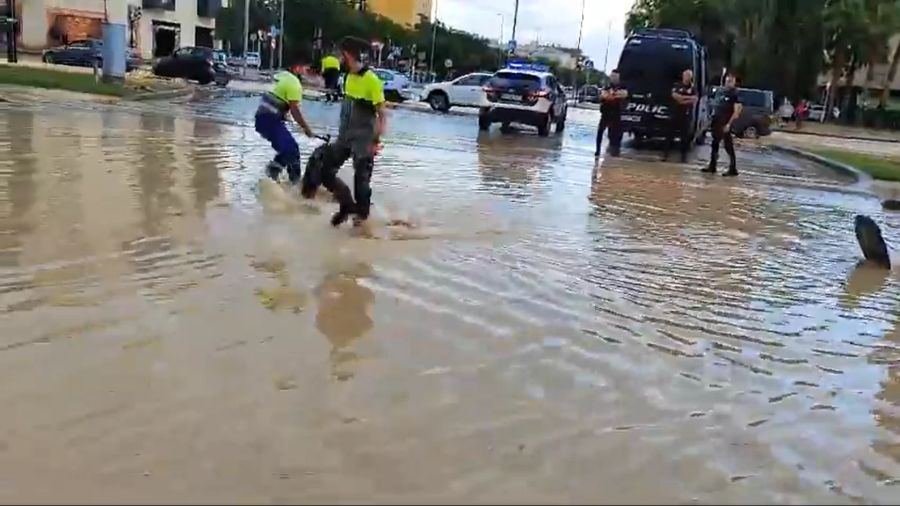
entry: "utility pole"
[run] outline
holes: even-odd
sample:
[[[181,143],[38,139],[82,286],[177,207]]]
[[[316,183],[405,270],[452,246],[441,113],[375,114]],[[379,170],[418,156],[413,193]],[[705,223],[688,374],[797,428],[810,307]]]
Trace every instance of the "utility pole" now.
[[[515,0],[515,6],[513,24],[512,31],[511,40],[516,40],[517,19],[519,7],[519,0]]]
[[[608,62],[610,43],[611,34],[612,20],[610,19],[608,24],[606,45],[604,61],[603,72],[606,73],[608,68]]]
[[[581,17],[576,48],[577,54],[576,58],[581,59],[581,47],[583,31],[583,27],[585,16],[585,8],[586,0],[582,0],[582,4]],[[572,85],[575,90],[577,98],[577,72],[573,74],[573,81],[574,81]],[[576,65],[576,72],[580,64],[577,60]]]
[[[244,0],[244,7],[243,40],[243,62],[242,75],[246,76],[247,72],[247,63],[248,41],[249,34],[250,14],[250,0]]]
[[[285,6],[286,0],[280,0],[280,21],[279,44],[279,55],[278,60],[279,64],[279,68],[284,68],[284,63],[283,59],[284,53],[284,32]]]
[[[437,29],[438,7],[438,0],[435,0],[434,13],[434,18],[432,22],[433,27],[432,40],[430,55],[429,73],[431,74],[432,82],[434,82],[434,58],[436,39]]]

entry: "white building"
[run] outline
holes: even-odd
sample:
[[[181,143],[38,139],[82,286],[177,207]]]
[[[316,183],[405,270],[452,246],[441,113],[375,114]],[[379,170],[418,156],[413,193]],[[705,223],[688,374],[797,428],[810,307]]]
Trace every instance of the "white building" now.
[[[137,49],[144,58],[163,56],[182,46],[215,46],[214,33],[216,15],[224,0],[109,0],[104,8],[104,0],[28,0],[19,2],[19,15],[21,26],[20,44],[23,50],[38,50],[80,39],[102,37],[102,24],[107,17],[112,22],[128,24],[129,46]]]
[[[576,67],[579,54],[577,50],[557,46],[547,45],[542,45],[536,42],[531,42],[517,47],[516,55],[532,58],[542,58],[556,63],[559,67],[564,68],[573,69]]]

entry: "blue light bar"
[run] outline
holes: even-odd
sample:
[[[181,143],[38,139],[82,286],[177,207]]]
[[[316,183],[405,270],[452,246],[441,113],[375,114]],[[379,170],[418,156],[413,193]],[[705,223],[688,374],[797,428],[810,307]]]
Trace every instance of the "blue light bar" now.
[[[505,69],[506,68],[512,70],[527,70],[539,72],[549,72],[549,68],[546,64],[534,63],[526,61],[516,60],[511,60],[507,62]]]

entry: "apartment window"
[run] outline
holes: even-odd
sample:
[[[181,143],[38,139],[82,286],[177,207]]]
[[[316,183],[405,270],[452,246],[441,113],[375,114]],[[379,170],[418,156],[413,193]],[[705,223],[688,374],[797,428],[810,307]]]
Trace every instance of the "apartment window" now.
[[[174,11],[176,10],[176,0],[143,0],[142,5],[144,9],[152,9]]]

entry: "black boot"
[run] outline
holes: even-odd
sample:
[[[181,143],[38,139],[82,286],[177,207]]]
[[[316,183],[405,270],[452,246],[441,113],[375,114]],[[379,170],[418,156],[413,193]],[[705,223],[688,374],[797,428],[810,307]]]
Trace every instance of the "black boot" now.
[[[738,176],[739,173],[735,167],[730,167],[728,171],[724,173],[723,172],[723,177],[733,177]]]
[[[341,209],[333,215],[331,219],[331,225],[334,227],[338,227],[349,219],[350,213],[343,209]]]
[[[283,167],[281,164],[273,160],[267,165],[266,170],[268,177],[277,182]]]
[[[716,167],[710,165],[700,171],[704,173],[715,174],[717,171]]]
[[[291,162],[287,167],[287,171],[290,183],[293,185],[297,184],[300,180],[302,175],[302,169],[299,161]]]

